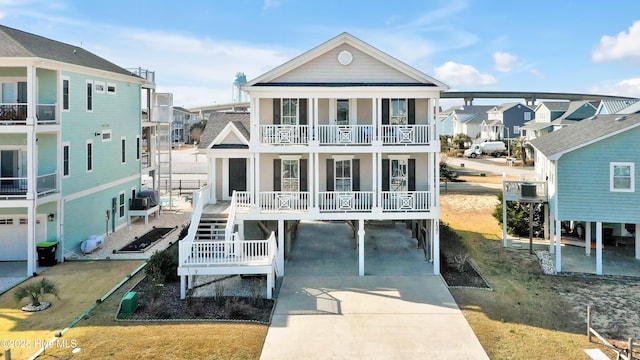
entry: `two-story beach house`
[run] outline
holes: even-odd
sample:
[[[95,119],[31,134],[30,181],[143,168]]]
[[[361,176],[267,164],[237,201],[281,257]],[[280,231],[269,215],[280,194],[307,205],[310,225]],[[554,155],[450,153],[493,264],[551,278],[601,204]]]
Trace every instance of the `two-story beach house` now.
[[[140,188],[141,162],[141,88],[146,83],[144,79],[80,47],[59,42],[4,26],[0,26],[0,232],[0,261],[25,261],[27,277],[37,271],[37,243],[52,242],[50,249],[56,249],[55,258],[61,262],[68,252],[77,251],[81,242],[92,234],[103,234],[113,231],[127,223],[128,202]]]
[[[352,224],[357,245],[359,262],[353,274],[365,275],[364,242],[365,222],[381,220],[407,221],[429,249],[434,273],[439,274],[438,238],[439,202],[439,160],[438,111],[440,94],[447,86],[347,33],[343,33],[245,84],[242,89],[250,96],[250,113],[217,115],[210,118],[200,148],[208,160],[208,186],[194,194],[194,214],[188,236],[181,241],[179,269],[182,285],[182,297],[192,284],[193,276],[216,274],[267,274],[267,297],[271,296],[275,276],[284,275],[286,244],[300,220],[346,221]]]

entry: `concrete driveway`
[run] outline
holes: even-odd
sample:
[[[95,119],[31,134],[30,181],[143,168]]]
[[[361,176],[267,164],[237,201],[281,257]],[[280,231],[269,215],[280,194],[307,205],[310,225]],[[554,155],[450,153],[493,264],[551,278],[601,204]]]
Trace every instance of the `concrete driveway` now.
[[[440,276],[429,275],[431,266],[402,224],[369,224],[365,228],[365,277],[357,276],[357,251],[350,240],[350,229],[343,223],[302,223],[285,267],[286,271],[261,356],[263,360],[274,359],[489,359]]]

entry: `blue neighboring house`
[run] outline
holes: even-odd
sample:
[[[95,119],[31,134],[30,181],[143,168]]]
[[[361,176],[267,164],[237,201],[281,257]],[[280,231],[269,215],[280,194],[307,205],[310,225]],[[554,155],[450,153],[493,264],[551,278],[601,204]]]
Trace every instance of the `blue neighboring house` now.
[[[90,235],[103,235],[127,225],[129,202],[140,189],[142,144],[141,93],[146,80],[82,48],[4,26],[0,26],[0,235],[0,261],[25,261],[27,277],[37,272],[37,257],[36,244],[42,242],[57,242],[54,260],[63,261],[65,257],[79,251],[80,243]]]
[[[590,252],[592,239],[595,239],[596,263],[596,274],[603,274],[602,247],[603,241],[617,239],[631,240],[635,244],[634,257],[640,259],[640,237],[637,231],[640,227],[640,175],[635,171],[636,165],[640,165],[640,113],[631,115],[598,115],[578,122],[539,138],[531,140],[531,144],[536,150],[536,172],[539,179],[546,179],[548,191],[549,219],[551,239],[559,239],[565,224],[580,224],[585,227],[582,236],[586,237],[586,253]],[[556,252],[556,270],[561,271],[562,267],[560,242],[551,240],[551,250]]]
[[[512,138],[516,138],[520,136],[520,128],[527,122],[535,119],[535,112],[531,107],[518,103],[506,103],[501,105],[496,106],[488,111],[487,120],[482,122],[481,135],[481,140],[498,140]]]

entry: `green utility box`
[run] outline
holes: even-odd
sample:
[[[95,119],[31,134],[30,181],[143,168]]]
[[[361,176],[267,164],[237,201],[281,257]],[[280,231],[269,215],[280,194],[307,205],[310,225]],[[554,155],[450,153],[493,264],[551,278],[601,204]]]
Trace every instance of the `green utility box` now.
[[[56,241],[49,241],[47,242],[41,242],[36,244],[36,248],[38,256],[38,266],[52,266],[57,264],[56,253],[58,242]]]
[[[137,308],[138,305],[137,292],[128,292],[122,300],[121,311],[124,314],[130,314],[134,313]]]

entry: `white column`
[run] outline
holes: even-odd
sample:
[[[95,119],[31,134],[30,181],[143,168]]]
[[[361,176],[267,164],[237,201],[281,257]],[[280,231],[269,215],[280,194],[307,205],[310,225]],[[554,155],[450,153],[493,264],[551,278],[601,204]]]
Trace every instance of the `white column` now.
[[[267,282],[266,287],[267,285],[266,293],[267,299],[272,299],[273,286],[274,282],[274,275],[272,271],[267,274]]]
[[[377,178],[379,177],[379,173],[377,165],[378,163],[377,161],[378,153],[374,152],[372,154],[371,152],[372,160],[372,179],[375,179],[372,183],[372,193],[373,191],[372,200],[372,207],[377,207],[378,205],[378,201],[377,197],[378,191],[378,183]]]
[[[244,240],[245,238],[244,229],[245,223],[244,225],[244,220],[239,220],[238,223],[238,239],[240,240]]]
[[[598,275],[602,275],[602,222],[596,222],[596,274]]]
[[[377,131],[376,132],[377,123],[378,111],[377,102],[377,98],[373,97],[375,98],[372,98],[372,115],[371,124],[373,128],[371,133],[371,137],[370,141],[374,141],[376,139],[376,135]]]
[[[365,275],[364,268],[364,260],[365,262],[364,255],[364,242],[365,234],[364,225],[364,221],[365,220],[362,219],[358,220],[358,244],[359,266],[359,276],[363,276]]]
[[[315,203],[318,208],[320,207],[320,181],[319,160],[319,155],[318,153],[314,153],[314,173],[315,177],[314,182],[316,186],[314,194],[315,198]]]
[[[261,178],[260,165],[260,153],[256,153],[255,156],[255,174],[254,189],[252,189],[253,193],[254,204],[260,209],[260,182]]]
[[[439,220],[431,220],[432,224],[431,228],[431,234],[432,240],[431,238],[433,253],[433,267],[434,275],[440,275],[440,262],[439,239]]]
[[[555,252],[555,235],[556,237],[555,230],[555,223],[554,219],[551,215],[549,218],[549,223],[550,227],[549,232],[550,232],[549,241],[549,250],[550,254],[556,253]]]
[[[207,180],[209,185],[210,191],[209,198],[210,196],[210,202],[214,204],[217,202],[216,195],[216,158],[214,157],[209,157],[208,160],[208,178]]]
[[[503,218],[502,225],[503,247],[507,247],[507,202],[506,202],[504,194],[506,193],[505,188],[506,175],[504,172],[502,176],[503,190],[502,212],[502,215]]]
[[[27,253],[28,255],[27,262],[27,276],[30,277],[36,272],[37,268],[37,263],[36,244],[35,240],[36,228],[36,212],[35,205],[32,201],[29,205],[27,209],[27,217],[28,221],[27,234],[27,243],[28,249]]]
[[[251,124],[250,135],[250,144],[251,142],[250,148],[252,148],[259,145],[261,141],[260,136],[260,120],[259,122],[260,116],[260,109],[259,105],[260,101],[260,98],[253,98],[252,96],[251,101],[250,124]]]
[[[307,163],[308,169],[308,174],[307,178],[309,195],[308,202],[309,200],[309,208],[312,208],[316,206],[315,196],[314,195],[316,192],[315,183],[314,178],[315,180],[315,159],[314,154],[310,152],[308,155],[308,159]]]
[[[185,275],[181,275],[180,278],[180,297],[183,301],[186,297],[186,277]]]
[[[382,195],[381,193],[383,188],[382,185],[382,178],[381,173],[383,168],[382,165],[382,155],[381,151],[376,153],[377,160],[377,164],[376,168],[378,169],[378,173],[374,175],[374,180],[377,184],[377,189],[378,191],[373,195],[378,197],[377,198],[377,204],[379,208],[383,209],[384,205],[382,201]]]
[[[543,228],[544,237],[547,238],[550,236],[549,221],[549,207],[547,202],[543,206],[543,212],[544,210],[543,219],[544,219]]]
[[[636,259],[640,259],[640,224],[635,224],[635,232],[634,230],[635,236],[635,257]]]
[[[586,222],[585,225],[585,249],[586,247],[585,254],[590,257],[591,251],[591,241],[592,243],[591,236],[592,238],[591,231],[591,222]]]
[[[561,222],[560,220],[556,220],[555,229],[555,234],[556,266],[556,272],[561,272]]]
[[[284,276],[285,272],[284,265],[284,239],[285,231],[284,220],[278,220],[278,246],[276,258],[278,269],[282,270],[281,271],[281,275]]]
[[[26,125],[32,125],[36,122],[37,104],[36,93],[37,83],[36,68],[33,66],[27,66],[27,112]]]
[[[226,158],[222,158],[222,189],[221,198],[224,200],[228,200],[230,199],[229,192],[230,187],[229,180],[229,158],[224,157]]]
[[[251,204],[255,204],[255,195],[254,191],[255,181],[255,154],[251,153],[249,158],[249,162],[248,181],[247,190],[249,191],[250,201]]]

